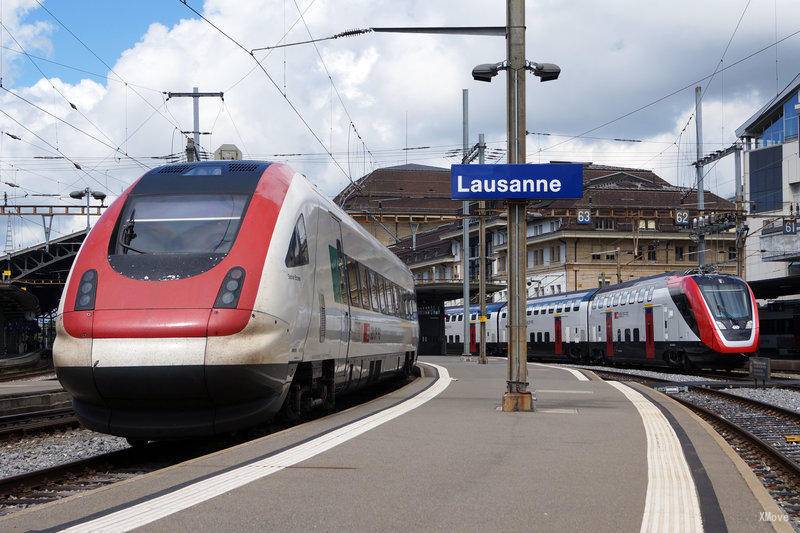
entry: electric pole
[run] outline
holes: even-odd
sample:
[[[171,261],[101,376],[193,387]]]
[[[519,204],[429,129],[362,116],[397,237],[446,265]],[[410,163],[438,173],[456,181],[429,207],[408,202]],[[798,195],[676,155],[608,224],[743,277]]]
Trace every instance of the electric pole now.
[[[469,202],[465,200],[462,204],[463,221],[462,219],[462,265],[463,287],[463,311],[464,323],[463,338],[464,340],[462,353],[465,357],[470,355],[469,345],[470,337],[470,304],[469,255]],[[468,99],[468,89],[462,89],[463,116],[463,158],[465,162],[468,157],[469,150]]]
[[[744,274],[743,269],[744,257],[745,231],[743,231],[743,220],[744,216],[743,209],[743,196],[741,155],[742,147],[738,142],[734,151],[735,173],[735,185],[736,189],[735,196],[736,222],[736,270],[737,276],[742,277]]]
[[[702,135],[702,90],[701,86],[695,86],[695,92],[696,108],[695,112],[696,134],[696,156],[698,163],[702,160],[703,156]],[[701,221],[704,214],[704,170],[702,164],[696,164],[697,198],[698,216]],[[702,268],[705,264],[705,235],[702,233],[698,233],[698,266]]]
[[[526,305],[527,301],[526,280],[526,202],[522,200],[509,200],[507,220],[508,246],[508,335],[508,367],[507,390],[503,397],[502,411],[533,411],[532,395],[528,390]],[[508,128],[507,155],[509,164],[525,164],[526,149],[525,84],[526,71],[525,64],[525,0],[507,0],[507,122]]]
[[[199,125],[199,99],[206,97],[218,97],[224,101],[224,92],[199,92],[198,87],[193,87],[192,92],[166,92],[167,100],[174,98],[188,97],[193,99],[193,131],[181,133],[192,133],[192,138],[193,144],[187,143],[187,160],[191,151],[195,154],[195,160],[199,160],[198,150],[200,145],[200,135],[201,133]]]
[[[479,303],[480,307],[479,326],[480,343],[479,352],[479,364],[487,364],[486,341],[486,257],[486,233],[485,222],[486,202],[482,199],[479,203],[479,252],[478,256],[479,262]],[[484,135],[482,132],[479,136],[478,146],[479,164],[485,164],[485,140]]]

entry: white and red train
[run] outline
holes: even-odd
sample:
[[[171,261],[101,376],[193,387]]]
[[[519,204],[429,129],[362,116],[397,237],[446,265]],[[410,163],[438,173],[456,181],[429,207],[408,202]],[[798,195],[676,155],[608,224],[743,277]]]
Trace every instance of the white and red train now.
[[[404,264],[303,177],[284,164],[250,161],[216,161],[161,166],[143,175],[105,211],[87,237],[73,265],[58,310],[54,358],[58,378],[73,397],[77,417],[88,428],[137,440],[197,436],[230,431],[267,421],[283,407],[294,415],[333,401],[334,397],[390,376],[410,372],[416,357],[418,334],[413,276]]]
[[[757,351],[759,339],[758,309],[752,292],[745,282],[736,277],[727,275],[672,272],[591,290],[566,293],[532,299],[527,301],[528,357],[576,362],[631,363],[658,366],[735,367],[743,363],[747,354]],[[506,349],[508,320],[506,302],[489,304],[486,334],[487,348],[491,353],[504,354]],[[461,352],[463,332],[463,308],[446,308],[445,328],[449,350]],[[473,305],[469,320],[474,323],[479,309]]]

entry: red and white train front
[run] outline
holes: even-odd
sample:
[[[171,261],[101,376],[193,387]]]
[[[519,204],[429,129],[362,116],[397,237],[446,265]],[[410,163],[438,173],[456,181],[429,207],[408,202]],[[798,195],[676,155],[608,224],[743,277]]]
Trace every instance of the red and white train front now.
[[[667,279],[670,296],[685,322],[691,331],[703,345],[704,350],[694,350],[696,358],[704,359],[703,352],[725,355],[752,353],[758,349],[759,333],[758,307],[752,291],[744,281],[734,276],[711,274],[695,275],[673,276]]]
[[[284,165],[259,162],[235,161],[161,167],[147,173],[110,206],[90,232],[75,261],[59,309],[54,357],[59,380],[73,396],[76,414],[85,426],[102,432],[142,439],[209,434],[233,429],[267,418],[280,408],[291,381],[290,365],[279,356],[285,351],[287,323],[254,310],[270,241],[294,171]]]

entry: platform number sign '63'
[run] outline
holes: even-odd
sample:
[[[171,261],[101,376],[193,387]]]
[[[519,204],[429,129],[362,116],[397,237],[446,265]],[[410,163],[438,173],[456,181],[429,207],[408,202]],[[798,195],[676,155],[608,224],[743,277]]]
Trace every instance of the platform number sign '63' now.
[[[577,210],[577,223],[586,225],[587,224],[591,224],[591,210]]]
[[[689,212],[684,210],[680,210],[675,212],[675,224],[681,226],[688,225],[690,224],[689,217]]]

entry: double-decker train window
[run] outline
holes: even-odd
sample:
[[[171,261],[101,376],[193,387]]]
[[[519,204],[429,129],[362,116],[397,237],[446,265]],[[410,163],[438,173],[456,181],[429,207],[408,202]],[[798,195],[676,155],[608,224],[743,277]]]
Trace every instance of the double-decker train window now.
[[[638,291],[631,291],[629,295],[628,302],[630,304],[634,304],[636,301],[636,292]]]
[[[542,332],[537,332],[537,342],[541,343],[542,341]]]
[[[645,290],[644,288],[640,288],[637,292],[637,301],[638,303],[642,303],[644,300],[645,294]]]
[[[631,340],[631,330],[628,328],[627,327],[624,331],[625,342],[630,342]]]
[[[550,341],[550,334],[549,332],[545,332],[544,335],[544,341],[545,343],[549,343]]]
[[[622,342],[622,340],[621,329],[618,329],[617,332],[617,342]]]
[[[618,306],[619,304],[620,295],[619,293],[615,293],[613,296],[612,301],[612,306]]]
[[[624,291],[626,292],[622,293],[621,298],[620,305],[625,305],[627,304],[628,296],[628,291]]]
[[[285,260],[286,266],[290,268],[300,266],[307,265],[309,261],[307,238],[303,215],[301,214],[298,218],[294,228]]]
[[[639,342],[640,340],[640,332],[639,328],[634,328],[633,331],[633,341],[635,342]]]
[[[647,291],[646,298],[648,302],[651,302],[653,298],[654,289],[655,287],[651,285],[652,286],[647,287]]]
[[[578,311],[580,307],[580,304],[581,300],[575,300],[573,303],[573,311]]]

